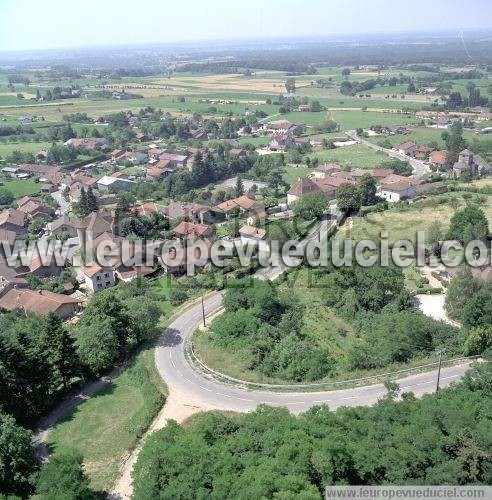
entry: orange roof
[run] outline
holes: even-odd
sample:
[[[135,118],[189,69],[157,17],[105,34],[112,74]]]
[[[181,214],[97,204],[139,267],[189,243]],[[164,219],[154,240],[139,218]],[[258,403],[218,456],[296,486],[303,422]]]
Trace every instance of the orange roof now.
[[[82,272],[88,277],[92,277],[96,274],[103,269],[97,262],[94,262],[82,268]]]
[[[68,296],[44,290],[39,290],[33,291],[24,289],[20,290],[12,289],[0,298],[0,308],[11,311],[17,308],[22,308],[27,311],[42,315],[46,315],[50,312],[56,312],[61,305],[68,304],[78,304],[79,301]]]
[[[211,226],[202,224],[197,224],[190,222],[183,221],[172,231],[176,234],[185,235],[196,234],[201,236],[211,230]]]

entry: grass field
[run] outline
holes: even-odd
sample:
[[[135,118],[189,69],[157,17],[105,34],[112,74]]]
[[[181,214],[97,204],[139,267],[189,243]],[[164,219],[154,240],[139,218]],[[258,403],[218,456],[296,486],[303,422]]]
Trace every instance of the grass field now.
[[[36,153],[41,150],[46,149],[50,147],[52,143],[50,142],[14,142],[4,143],[0,142],[0,157],[5,158],[11,154],[15,151],[20,151],[26,153]]]
[[[11,191],[15,198],[21,197],[27,195],[32,195],[41,192],[41,184],[38,182],[36,182],[32,179],[21,180],[4,178],[0,177],[1,187],[4,187]]]
[[[379,166],[381,162],[388,159],[388,156],[384,153],[372,150],[368,147],[361,144],[353,144],[355,145],[346,146],[334,149],[316,149],[308,155],[312,159],[316,158],[320,162],[336,162],[343,166],[351,167],[372,168]]]
[[[125,371],[103,390],[89,398],[56,426],[49,437],[49,445],[53,451],[65,447],[74,447],[83,455],[85,468],[94,489],[110,489],[118,476],[120,466],[127,455],[136,445],[140,437],[164,403],[167,390],[155,367],[153,346],[149,346],[141,351],[130,366]]]
[[[284,172],[282,176],[283,180],[288,184],[292,186],[300,177],[306,177],[310,173],[311,173],[313,169],[308,167],[284,167],[283,170]]]
[[[454,213],[450,200],[451,197],[455,197],[459,203],[458,209],[464,208],[465,204],[462,191],[448,194],[433,196],[421,201],[406,205],[395,206],[384,212],[369,214],[365,217],[352,217],[352,221],[342,226],[337,234],[337,238],[342,239],[350,238],[357,241],[364,239],[379,240],[381,230],[387,230],[389,234],[389,243],[391,244],[400,239],[408,239],[415,242],[417,231],[427,231],[434,220],[439,220],[444,231],[449,227],[449,222]],[[488,217],[490,226],[492,223],[492,196],[483,195],[486,201],[480,204]]]

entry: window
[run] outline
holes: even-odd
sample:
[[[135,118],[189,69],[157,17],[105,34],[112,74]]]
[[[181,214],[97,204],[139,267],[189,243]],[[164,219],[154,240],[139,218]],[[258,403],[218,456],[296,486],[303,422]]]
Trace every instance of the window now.
[[[101,277],[99,274],[96,278],[97,281],[101,281]]]
[[[107,271],[104,275],[105,278],[109,278],[109,274]]]

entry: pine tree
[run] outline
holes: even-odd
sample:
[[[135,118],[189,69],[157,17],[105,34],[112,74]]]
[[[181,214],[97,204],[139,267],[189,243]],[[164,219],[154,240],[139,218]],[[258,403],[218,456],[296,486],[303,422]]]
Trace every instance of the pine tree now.
[[[236,197],[242,196],[244,193],[244,185],[241,176],[238,175],[237,178],[235,190]]]
[[[98,205],[98,201],[91,187],[88,188],[86,199],[87,201],[87,208],[89,213],[98,211],[99,206]]]
[[[82,216],[86,216],[89,212],[87,196],[85,189],[86,188],[81,188],[80,198],[77,204],[77,210]]]
[[[43,333],[44,339],[45,352],[47,356],[47,360],[59,377],[66,389],[72,376],[76,373],[77,365],[77,357],[74,345],[74,341],[62,323],[59,317],[51,312],[47,317]]]

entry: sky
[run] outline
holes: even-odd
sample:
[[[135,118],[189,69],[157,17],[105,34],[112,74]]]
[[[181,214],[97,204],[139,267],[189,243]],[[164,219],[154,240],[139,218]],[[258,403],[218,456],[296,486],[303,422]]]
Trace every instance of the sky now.
[[[287,38],[291,37],[367,33],[492,29],[492,9],[490,0],[242,0],[8,0],[0,0],[0,51],[16,51],[36,49],[83,47],[105,45],[129,45],[203,40]]]

